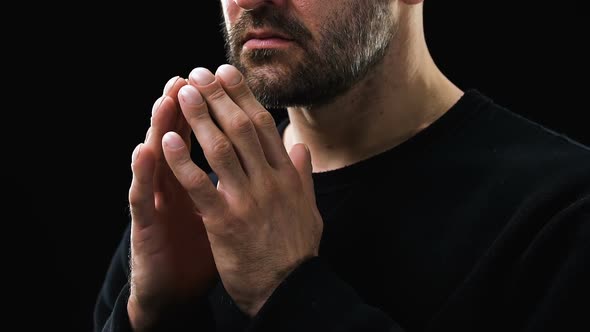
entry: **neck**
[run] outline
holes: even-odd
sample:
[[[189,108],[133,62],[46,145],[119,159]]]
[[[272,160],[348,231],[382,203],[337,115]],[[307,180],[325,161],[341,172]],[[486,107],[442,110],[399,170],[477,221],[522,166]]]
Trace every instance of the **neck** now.
[[[399,29],[390,48],[382,62],[366,77],[343,95],[338,97],[329,104],[311,108],[287,108],[290,123],[283,136],[285,147],[289,150],[295,143],[305,143],[311,150],[313,171],[320,172],[340,168],[368,158],[399,145],[438,119],[460,98],[463,92],[446,78],[437,67],[429,54],[422,29],[417,29],[412,30]],[[411,26],[403,21],[399,26]]]

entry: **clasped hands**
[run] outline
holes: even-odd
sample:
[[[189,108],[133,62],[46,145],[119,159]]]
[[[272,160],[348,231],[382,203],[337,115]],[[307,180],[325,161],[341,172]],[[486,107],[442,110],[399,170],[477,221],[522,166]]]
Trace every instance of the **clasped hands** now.
[[[154,103],[151,122],[145,141],[137,146],[133,153],[131,166],[133,174],[129,195],[131,218],[131,288],[127,309],[132,326],[138,330],[151,325],[166,308],[204,294],[218,276],[229,294],[242,311],[251,316],[255,315],[282,280],[302,262],[318,253],[323,224],[315,202],[310,154],[304,144],[297,144],[287,152],[270,113],[258,102],[248,87],[242,74],[232,65],[221,65],[214,74],[205,68],[194,68],[187,79],[175,77],[167,83],[162,97]],[[208,176],[190,157],[191,131],[195,136],[207,161],[219,179],[216,187]]]

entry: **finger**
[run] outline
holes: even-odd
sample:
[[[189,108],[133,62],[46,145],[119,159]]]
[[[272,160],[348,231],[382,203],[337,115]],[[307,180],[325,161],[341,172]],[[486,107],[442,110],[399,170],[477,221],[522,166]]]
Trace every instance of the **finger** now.
[[[191,136],[192,130],[189,124],[186,119],[182,113],[183,112],[179,112],[177,119],[175,128],[177,129],[173,130],[178,133],[183,139],[183,140],[187,146],[188,149],[191,150]]]
[[[152,225],[155,208],[154,197],[153,178],[155,169],[155,158],[149,149],[141,142],[133,152],[131,165],[133,176],[128,196],[130,212],[133,223],[141,227]]]
[[[160,175],[154,177],[154,192],[160,192],[165,190],[167,176],[162,176],[168,172],[172,174],[163,156],[161,139],[165,132],[173,130],[176,122],[176,112],[177,114],[175,103],[171,97],[167,96],[163,96],[158,99],[154,105],[154,109],[152,117],[152,124],[149,130],[149,137],[147,137],[145,145],[153,152],[156,164],[156,168],[155,172]]]
[[[298,172],[306,193],[315,200],[315,193],[312,172],[311,155],[309,150],[306,145],[302,143],[298,143],[293,146],[290,151],[289,154],[291,160]]]
[[[224,201],[206,173],[193,162],[190,156],[190,153],[181,137],[176,132],[167,132],[163,138],[163,149],[165,157],[172,171],[180,183],[188,192],[197,209],[202,215],[204,219],[211,218],[219,218],[223,216],[225,209]]]
[[[151,134],[151,125],[146,132],[146,137],[145,135],[144,143],[148,143],[147,142]]]
[[[189,75],[189,79],[190,83],[196,86],[207,102],[209,111],[213,117],[218,123],[223,132],[228,136],[235,148],[237,154],[247,174],[252,174],[261,172],[265,173],[269,165],[266,159],[255,128],[247,113],[237,105],[226,93],[220,83],[210,71],[204,68],[194,68]]]
[[[186,119],[190,125],[196,137],[211,168],[216,174],[221,182],[223,180],[224,186],[238,190],[244,187],[248,182],[243,168],[230,140],[215,124],[208,111],[207,105],[197,88],[191,85],[188,85],[181,88],[179,95],[179,99],[182,111]]]
[[[177,119],[180,113],[177,98],[178,89],[183,85],[186,85],[186,81],[178,76],[175,76],[168,80],[163,90],[163,95],[157,99],[152,108],[151,125],[146,136],[145,144],[154,154],[156,162],[156,172],[160,174],[171,173],[167,166],[162,152],[161,139],[165,132],[176,129]],[[159,192],[164,191],[169,177],[165,176],[155,176],[154,191]],[[158,199],[156,203],[163,202]],[[156,194],[156,198],[162,197]]]
[[[182,86],[187,84],[186,81],[178,76],[175,76],[168,80],[163,90],[162,96],[156,100],[152,108],[151,126],[150,129],[149,136],[146,140],[146,144],[149,144],[156,154],[156,158],[161,159],[161,138],[165,132],[176,129],[176,121],[180,114],[178,101],[177,98],[178,91]]]
[[[174,76],[168,80],[162,91],[162,95],[171,97],[174,99],[176,99],[178,92],[178,91],[182,86],[187,84],[187,81],[179,76]]]
[[[216,74],[219,78],[224,89],[229,96],[240,108],[244,110],[254,124],[259,140],[268,162],[271,166],[275,167],[289,163],[289,157],[285,149],[280,135],[276,127],[275,121],[271,114],[261,105],[252,93],[242,75],[234,66],[224,64],[218,68]]]
[[[163,95],[171,97],[175,101],[176,107],[176,121],[173,129],[169,129],[178,133],[183,139],[188,146],[190,151],[190,136],[191,130],[182,113],[180,110],[180,106],[178,100],[178,93],[181,87],[188,84],[188,80],[180,77],[176,76],[169,80],[163,90]]]

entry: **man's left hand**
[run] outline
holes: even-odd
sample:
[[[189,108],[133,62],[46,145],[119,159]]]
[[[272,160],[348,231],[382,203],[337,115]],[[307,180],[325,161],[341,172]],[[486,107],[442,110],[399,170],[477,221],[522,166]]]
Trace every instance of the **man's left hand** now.
[[[297,144],[287,153],[272,116],[254,97],[241,73],[233,66],[221,65],[215,75],[205,68],[194,68],[189,75],[189,84],[181,88],[178,95],[181,108],[196,137],[211,168],[219,179],[217,187],[213,185],[204,171],[192,161],[189,150],[180,136],[173,132],[167,133],[163,139],[163,148],[166,159],[176,177],[189,194],[201,215],[207,231],[216,265],[225,289],[241,309],[250,316],[254,316],[285,277],[304,261],[318,254],[320,240],[323,229],[323,223],[315,201],[310,151],[302,144]]]

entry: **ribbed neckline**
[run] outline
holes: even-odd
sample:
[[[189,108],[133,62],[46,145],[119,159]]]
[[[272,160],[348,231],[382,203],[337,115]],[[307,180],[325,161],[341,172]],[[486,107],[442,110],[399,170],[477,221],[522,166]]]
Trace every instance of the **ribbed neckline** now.
[[[383,171],[392,172],[415,162],[423,152],[431,148],[433,144],[442,143],[444,137],[450,135],[458,130],[466,120],[476,115],[481,108],[493,102],[492,100],[475,89],[468,89],[456,103],[436,121],[404,142],[392,148],[374,156],[342,168],[323,172],[313,173],[313,177],[316,187],[325,188],[348,184],[352,182],[362,181]],[[289,118],[285,117],[277,126],[281,137],[286,127],[289,123]]]

